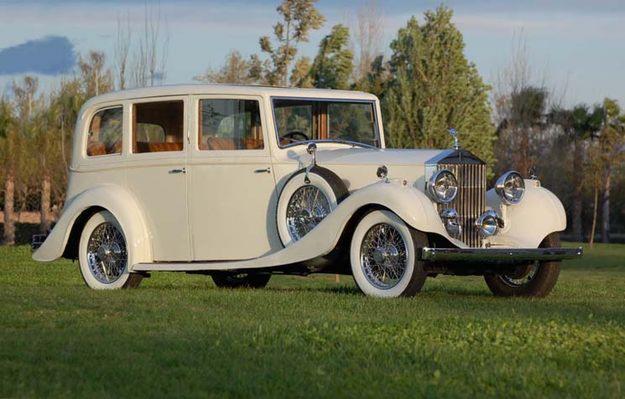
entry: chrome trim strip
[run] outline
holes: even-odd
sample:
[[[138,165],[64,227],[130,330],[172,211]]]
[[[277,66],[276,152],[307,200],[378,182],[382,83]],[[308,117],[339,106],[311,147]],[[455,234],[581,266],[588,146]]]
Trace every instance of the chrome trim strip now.
[[[530,249],[509,248],[505,249],[501,248],[430,248],[426,247],[421,249],[421,254],[420,259],[424,261],[435,262],[468,261],[478,261],[483,262],[496,261],[556,261],[581,257],[583,253],[582,247],[574,248],[528,248]]]

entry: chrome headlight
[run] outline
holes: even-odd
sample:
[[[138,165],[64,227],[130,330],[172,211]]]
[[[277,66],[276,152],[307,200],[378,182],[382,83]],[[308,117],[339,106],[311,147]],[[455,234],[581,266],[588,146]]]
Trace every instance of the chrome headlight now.
[[[497,181],[495,187],[497,193],[505,205],[514,205],[520,203],[523,197],[525,189],[524,179],[522,177],[518,172],[510,171],[503,174]]]
[[[428,193],[435,202],[446,204],[454,200],[458,191],[458,183],[454,174],[450,170],[444,169],[433,174],[428,183]]]

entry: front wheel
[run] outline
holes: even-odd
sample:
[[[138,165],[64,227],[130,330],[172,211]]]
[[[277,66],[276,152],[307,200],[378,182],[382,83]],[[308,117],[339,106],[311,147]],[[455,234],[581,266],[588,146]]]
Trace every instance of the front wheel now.
[[[426,277],[423,267],[423,262],[419,261],[418,252],[421,248],[426,247],[428,243],[426,235],[407,226],[405,222],[391,211],[377,210],[366,215],[358,224],[353,235],[350,250],[350,258],[352,271],[355,282],[361,291],[368,296],[385,297],[413,296],[419,292],[424,284]]]
[[[558,279],[560,271],[560,261],[550,261],[548,262],[536,262],[526,265],[516,267],[513,271],[502,274],[486,274],[484,278],[491,292],[496,296],[509,297],[514,296],[537,297],[546,297],[553,289]],[[559,233],[552,233],[545,238],[540,245],[541,248],[560,248],[560,242]]]

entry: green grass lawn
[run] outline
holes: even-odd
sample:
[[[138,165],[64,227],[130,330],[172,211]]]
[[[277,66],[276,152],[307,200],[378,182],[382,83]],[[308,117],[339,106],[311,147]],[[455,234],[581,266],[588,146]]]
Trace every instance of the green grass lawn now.
[[[0,248],[0,398],[39,396],[70,397],[193,396],[246,397],[419,397],[625,397],[625,245],[598,245],[582,259],[565,264],[558,285],[550,297],[538,300],[493,298],[480,277],[440,277],[428,280],[421,295],[408,299],[383,300],[364,297],[355,289],[351,278],[342,276],[337,284],[332,276],[300,277],[274,277],[266,290],[218,290],[209,277],[155,272],[139,289],[110,292],[91,291],[84,286],[76,264],[64,260],[44,265],[32,262],[28,247]]]

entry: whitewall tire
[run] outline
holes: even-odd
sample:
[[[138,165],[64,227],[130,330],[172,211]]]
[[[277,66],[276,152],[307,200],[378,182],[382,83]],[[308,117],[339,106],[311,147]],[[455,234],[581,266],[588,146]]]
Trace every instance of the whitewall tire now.
[[[120,224],[109,211],[100,211],[92,216],[87,222],[81,234],[79,246],[79,262],[81,274],[88,287],[95,289],[108,289],[133,288],[138,286],[142,278],[140,274],[128,273],[128,252],[127,241]]]
[[[418,258],[418,251],[427,245],[427,236],[409,227],[404,221],[391,211],[385,210],[377,210],[369,213],[360,220],[353,234],[350,249],[350,259],[353,276],[358,287],[366,295],[376,297],[386,297],[413,296],[421,290],[426,278],[426,274],[423,269],[423,264]]]
[[[347,190],[344,183],[334,173],[327,169],[315,166],[308,173],[303,169],[294,174],[285,184],[279,196],[276,215],[277,219],[277,226],[280,239],[285,247],[302,238],[324,219],[328,214],[332,212],[347,195]]]

